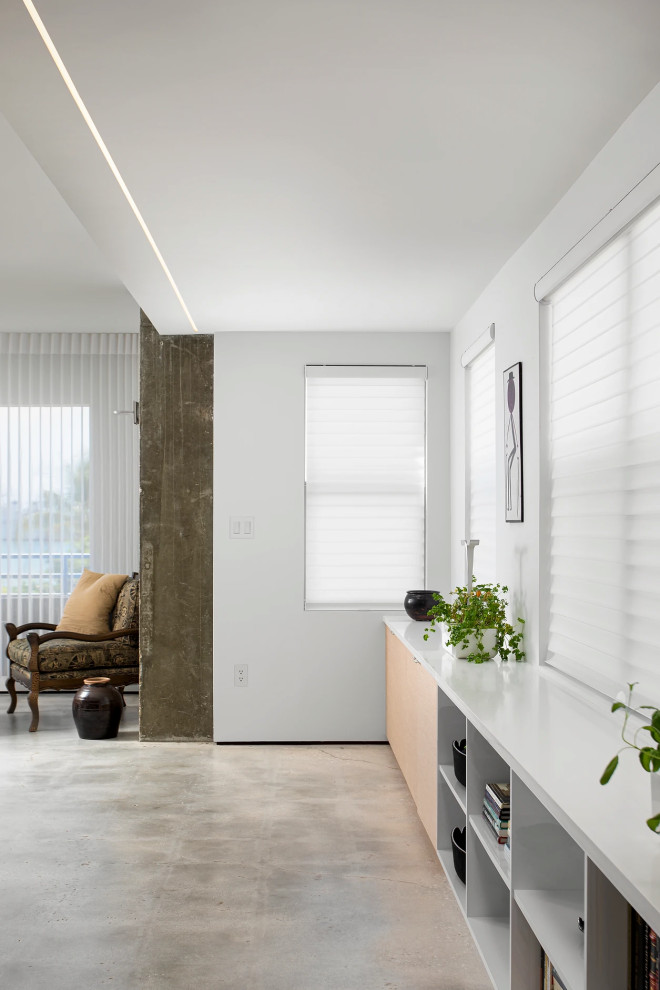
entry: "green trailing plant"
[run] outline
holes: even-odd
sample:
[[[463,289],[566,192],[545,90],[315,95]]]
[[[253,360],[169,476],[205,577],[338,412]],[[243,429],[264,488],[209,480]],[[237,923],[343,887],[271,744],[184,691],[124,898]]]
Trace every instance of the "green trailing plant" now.
[[[639,755],[639,760],[644,770],[649,773],[654,773],[660,770],[660,710],[650,705],[641,705],[639,709],[645,709],[649,711],[650,724],[646,724],[638,728],[630,739],[625,736],[631,711],[632,696],[634,688],[638,682],[628,683],[628,695],[625,702],[618,701],[613,704],[611,709],[612,713],[624,708],[625,712],[621,733],[621,738],[625,744],[609,762],[600,779],[601,786],[607,784],[618,766],[620,754],[629,749],[637,751]],[[646,824],[655,833],[660,833],[660,813],[646,820]],[[639,745],[640,735],[644,732],[648,732],[655,745]]]
[[[442,623],[446,626],[448,638],[445,645],[469,649],[469,638],[474,635],[475,647],[466,658],[469,662],[482,663],[492,658],[483,643],[483,633],[490,628],[495,630],[495,650],[505,662],[512,655],[516,661],[525,661],[525,653],[522,647],[524,620],[518,617],[519,628],[515,628],[506,618],[508,587],[498,584],[473,584],[472,588],[458,587],[451,592],[453,600],[448,602],[442,595],[434,594],[436,602],[428,612],[432,625],[425,630],[424,639],[428,640],[429,633],[436,631],[435,626]]]

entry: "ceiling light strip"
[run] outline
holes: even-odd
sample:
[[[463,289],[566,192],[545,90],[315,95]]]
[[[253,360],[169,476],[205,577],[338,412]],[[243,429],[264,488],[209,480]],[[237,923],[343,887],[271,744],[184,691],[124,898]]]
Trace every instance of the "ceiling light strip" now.
[[[24,5],[44,42],[61,76],[98,146],[155,255],[179,302],[193,331],[199,332],[169,269],[121,174],[72,80],[40,16],[31,0],[23,0]]]

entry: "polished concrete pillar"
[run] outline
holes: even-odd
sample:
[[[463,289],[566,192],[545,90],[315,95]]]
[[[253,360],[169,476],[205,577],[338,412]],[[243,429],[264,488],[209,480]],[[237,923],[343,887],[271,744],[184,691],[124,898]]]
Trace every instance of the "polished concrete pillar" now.
[[[140,559],[141,586],[140,655],[140,738],[144,740],[210,740],[212,736],[212,638],[213,590],[212,565],[213,420],[213,337],[209,335],[160,336],[145,314],[141,313],[140,342]]]

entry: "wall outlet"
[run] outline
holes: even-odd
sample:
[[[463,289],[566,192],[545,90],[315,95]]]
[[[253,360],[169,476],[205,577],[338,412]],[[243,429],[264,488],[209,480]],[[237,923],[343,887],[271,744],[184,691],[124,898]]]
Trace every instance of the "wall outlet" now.
[[[234,664],[234,687],[246,687],[248,684],[248,664]]]

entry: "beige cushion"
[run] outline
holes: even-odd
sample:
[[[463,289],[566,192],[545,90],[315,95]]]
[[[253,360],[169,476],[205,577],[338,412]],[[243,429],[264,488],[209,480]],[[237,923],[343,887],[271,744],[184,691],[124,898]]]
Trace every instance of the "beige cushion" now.
[[[56,629],[93,635],[110,632],[109,617],[116,602],[119,590],[127,579],[127,575],[93,573],[85,568],[77,584],[67,602],[60,622]]]

